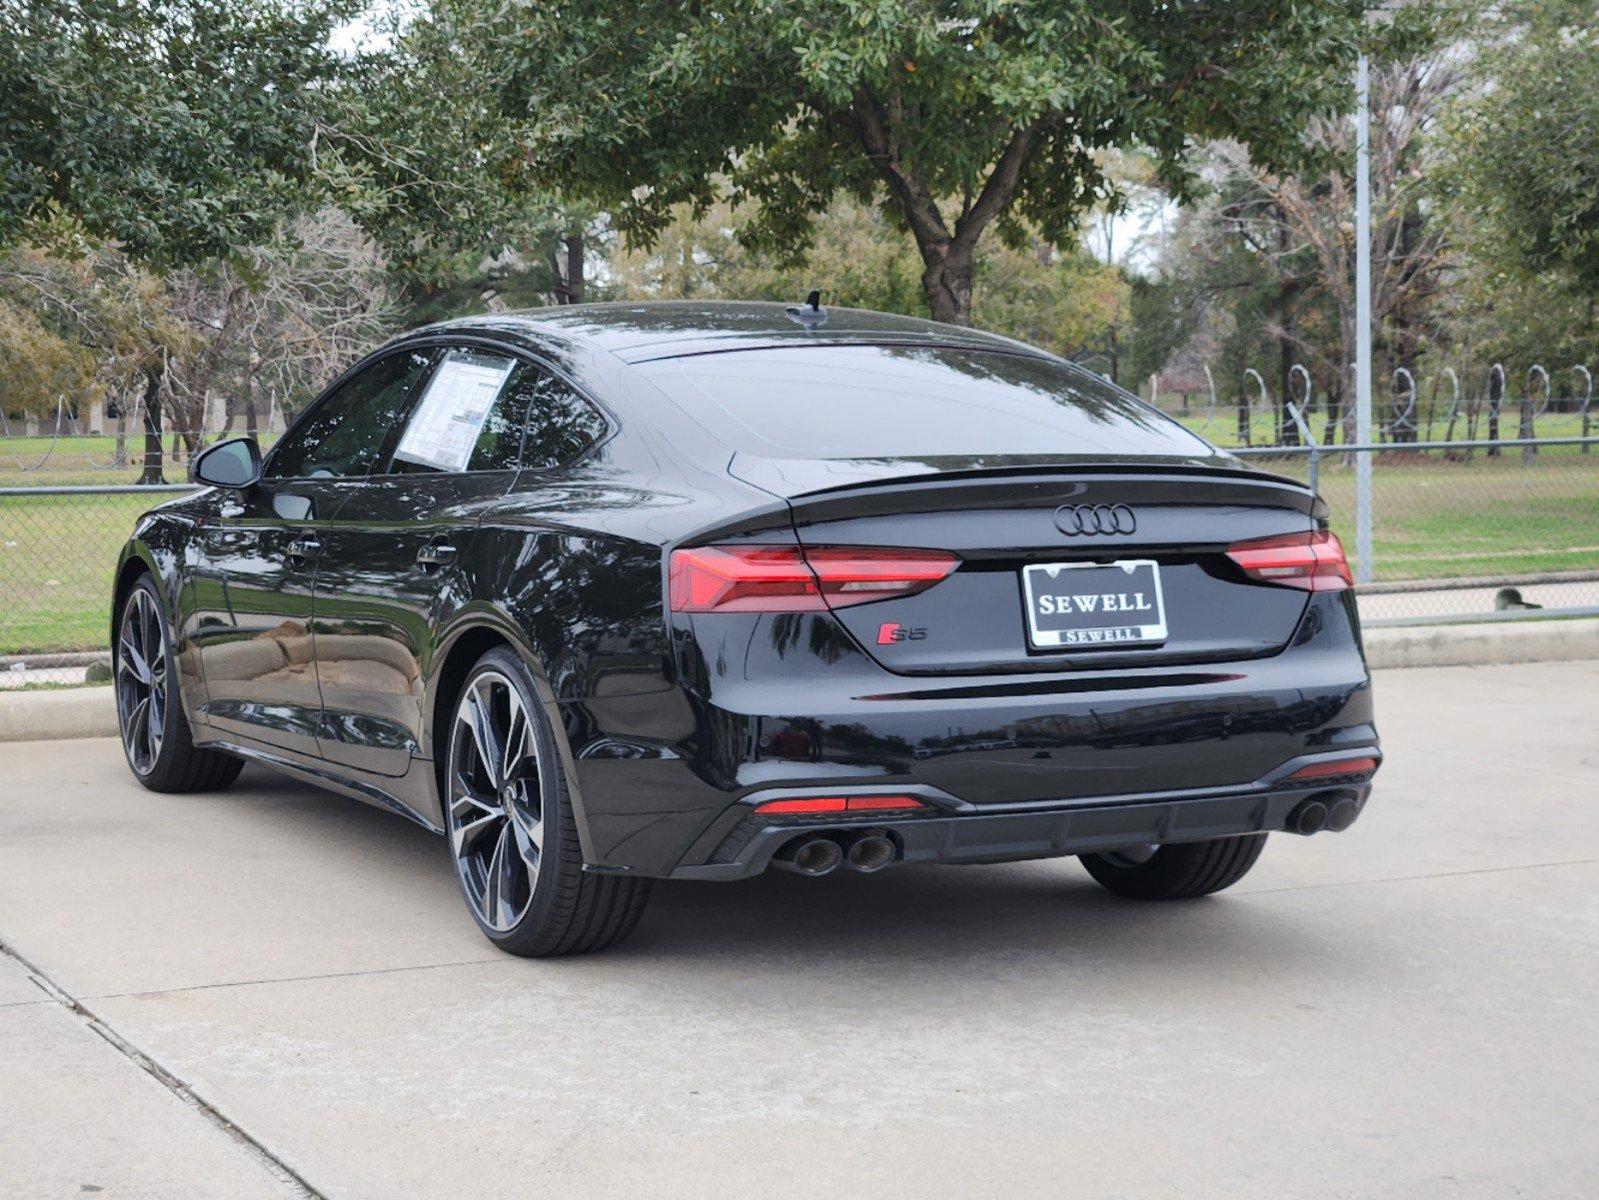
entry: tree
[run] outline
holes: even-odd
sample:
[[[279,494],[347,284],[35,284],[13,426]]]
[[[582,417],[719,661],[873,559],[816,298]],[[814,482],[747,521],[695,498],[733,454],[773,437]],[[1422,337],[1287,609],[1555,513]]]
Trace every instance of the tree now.
[[[1338,325],[1335,339],[1310,337],[1311,328],[1283,319],[1293,311],[1292,304],[1278,305],[1269,323],[1274,336],[1300,347],[1329,385],[1328,438],[1335,431],[1349,364],[1355,360],[1357,300],[1354,284],[1354,129],[1348,120],[1315,118],[1304,135],[1322,169],[1313,174],[1275,172],[1258,164],[1236,142],[1218,146],[1218,158],[1229,176],[1233,194],[1219,212],[1226,227],[1295,291],[1294,279],[1312,264],[1314,285],[1335,307]],[[1392,361],[1413,361],[1424,333],[1421,316],[1436,291],[1451,248],[1446,224],[1428,218],[1429,170],[1439,156],[1428,140],[1460,76],[1445,47],[1428,54],[1374,66],[1371,77],[1372,317]]]
[[[1465,218],[1478,226],[1500,262],[1527,274],[1555,271],[1590,296],[1599,292],[1599,96],[1599,25],[1593,0],[1524,0],[1495,6],[1484,14],[1484,50],[1474,65],[1475,90],[1460,107],[1454,156],[1460,186],[1456,201]]]
[[[7,364],[0,374],[0,414],[20,413],[38,416],[53,414],[64,397],[78,398],[92,387],[93,357],[80,345],[46,326],[33,311],[0,296],[0,360]]]
[[[940,321],[970,322],[976,247],[996,225],[1015,243],[1025,225],[1054,246],[1069,246],[1079,217],[1110,190],[1094,152],[1103,146],[1147,146],[1168,186],[1184,188],[1183,154],[1191,138],[1236,137],[1264,164],[1283,164],[1298,156],[1296,133],[1308,116],[1345,107],[1366,0],[1236,0],[1223,6],[1089,0],[939,3],[868,0],[725,0],[713,4],[650,0],[620,10],[608,0],[559,0],[503,5],[481,0],[436,0],[429,20],[448,23],[523,150],[524,168],[612,210],[622,231],[647,237],[665,228],[677,204],[710,205],[724,177],[736,201],[760,200],[761,220],[747,232],[754,242],[787,249],[808,243],[817,217],[840,191],[877,202],[915,239],[927,309]]]
[[[0,246],[64,231],[115,243],[134,261],[163,265],[216,259],[268,238],[283,218],[314,203],[324,178],[318,163],[318,135],[330,106],[341,101],[338,84],[347,64],[327,47],[329,32],[359,7],[357,0],[304,0],[288,5],[262,0],[0,0]]]
[[[845,196],[817,220],[815,244],[802,259],[745,245],[744,226],[761,220],[757,205],[736,211],[721,201],[699,216],[683,205],[647,248],[628,244],[611,256],[604,296],[620,299],[738,298],[792,301],[817,283],[826,282],[825,303],[926,316],[925,300],[917,283],[918,255],[910,235],[882,221],[870,206]],[[1096,262],[1079,248],[1060,253],[1036,237],[1017,250],[994,241],[980,248],[974,267],[974,292],[989,329],[1070,355],[1104,344],[1123,312],[1127,288],[1119,270]]]
[[[248,433],[257,433],[258,419],[276,412],[287,418],[346,366],[395,327],[395,305],[384,262],[372,243],[338,210],[330,210],[300,219],[262,246],[250,248],[230,262],[170,273],[164,282],[170,309],[191,333],[190,352],[170,361],[165,409],[191,454],[200,447],[208,400],[226,399],[225,423],[230,426],[242,414]]]

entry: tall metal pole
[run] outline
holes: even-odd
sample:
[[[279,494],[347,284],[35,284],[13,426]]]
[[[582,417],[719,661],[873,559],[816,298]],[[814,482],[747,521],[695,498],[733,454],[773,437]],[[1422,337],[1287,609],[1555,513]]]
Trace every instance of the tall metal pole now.
[[[1372,444],[1372,342],[1371,275],[1369,62],[1363,53],[1358,62],[1357,85],[1358,101],[1356,167],[1356,442],[1360,445]],[[1372,455],[1368,452],[1356,454],[1356,536],[1357,582],[1365,583],[1373,580],[1372,517]]]

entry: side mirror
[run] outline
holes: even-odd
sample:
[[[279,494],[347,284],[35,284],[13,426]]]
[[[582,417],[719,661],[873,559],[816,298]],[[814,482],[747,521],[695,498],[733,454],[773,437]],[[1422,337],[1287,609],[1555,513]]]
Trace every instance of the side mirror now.
[[[190,465],[190,481],[215,486],[241,490],[253,485],[260,479],[262,460],[256,439],[249,437],[241,437],[217,443],[207,448],[194,458]]]

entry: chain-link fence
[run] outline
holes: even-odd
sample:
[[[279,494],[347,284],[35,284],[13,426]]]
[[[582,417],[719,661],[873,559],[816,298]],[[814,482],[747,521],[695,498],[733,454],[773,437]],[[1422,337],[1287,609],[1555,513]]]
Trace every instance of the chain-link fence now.
[[[1353,558],[1363,619],[1371,625],[1516,618],[1537,615],[1599,615],[1599,438],[1554,438],[1531,441],[1389,443],[1365,447],[1271,447],[1233,451],[1259,468],[1314,483],[1331,510],[1331,525]],[[1371,562],[1359,562],[1357,464],[1362,456],[1371,461]]]
[[[192,489],[186,485],[144,487],[88,486],[0,487],[0,688],[95,682],[109,678],[110,597],[117,556],[140,514],[157,504]]]
[[[1257,467],[1315,484],[1331,508],[1333,528],[1354,554],[1359,511],[1355,462],[1364,453],[1372,462],[1371,563],[1356,563],[1361,612],[1370,625],[1599,613],[1599,438],[1558,438],[1535,441],[1388,443],[1371,447],[1273,447],[1236,450]],[[188,489],[186,485],[0,487],[0,687],[73,684],[104,680],[109,668],[109,602],[115,558],[141,512]]]

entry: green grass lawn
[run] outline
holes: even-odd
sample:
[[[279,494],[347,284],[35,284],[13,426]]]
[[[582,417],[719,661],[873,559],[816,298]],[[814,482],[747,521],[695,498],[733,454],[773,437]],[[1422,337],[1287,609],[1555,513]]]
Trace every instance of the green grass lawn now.
[[[1186,427],[1219,447],[1272,446],[1276,439],[1276,414],[1251,407],[1248,426],[1248,443],[1239,435],[1236,408],[1221,407],[1209,412],[1197,405],[1184,412],[1179,402],[1162,399],[1160,408]],[[1424,413],[1416,422],[1418,440],[1488,441],[1487,418],[1479,414],[1475,430],[1469,433],[1464,415],[1456,419],[1452,434],[1441,414],[1429,424]],[[1582,418],[1575,412],[1544,413],[1534,420],[1534,436],[1543,438],[1583,437]],[[1499,436],[1512,440],[1518,436],[1519,414],[1508,406],[1501,412]],[[1325,438],[1325,413],[1313,413],[1307,422],[1318,441]],[[1599,408],[1590,414],[1589,436],[1599,437]],[[1572,447],[1554,447],[1548,451],[1563,454],[1577,451]],[[1382,418],[1374,416],[1374,422],[1380,426]],[[1374,440],[1385,440],[1374,434]]]
[[[143,436],[131,436],[126,440],[124,466],[116,467],[116,437],[70,436],[52,440],[48,435],[31,437],[0,437],[0,486],[120,485],[136,483],[143,469]],[[187,459],[174,460],[171,454],[172,437],[162,439],[165,450],[163,470],[166,483],[181,483],[187,480]],[[263,451],[276,440],[276,434],[261,440]]]
[[[118,552],[131,533],[137,516],[165,497],[132,495],[41,497],[0,496],[0,653],[92,649],[107,646],[112,578]]]
[[[1374,470],[1375,576],[1380,581],[1599,569],[1599,454],[1556,454],[1545,450],[1531,467],[1524,467],[1516,451],[1495,459],[1476,455],[1471,461],[1406,461],[1404,454],[1379,455]],[[0,496],[0,653],[98,648],[106,645],[111,577],[117,553],[140,513],[169,497],[136,494],[50,497]],[[1320,487],[1332,511],[1332,526],[1354,553],[1354,470],[1332,453],[1323,464]],[[1304,478],[1304,459],[1254,460],[1264,470]]]

